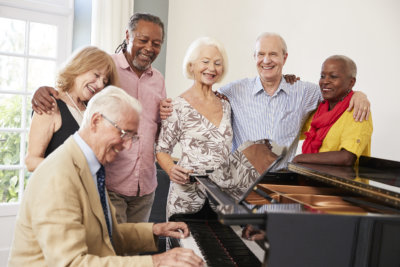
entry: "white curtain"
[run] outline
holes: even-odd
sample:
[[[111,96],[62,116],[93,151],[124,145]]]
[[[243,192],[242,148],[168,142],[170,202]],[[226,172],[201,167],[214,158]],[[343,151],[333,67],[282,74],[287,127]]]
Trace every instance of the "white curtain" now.
[[[130,16],[133,14],[134,0],[93,0],[92,5],[91,44],[111,54],[113,54],[118,45],[122,42],[125,37],[125,33]]]

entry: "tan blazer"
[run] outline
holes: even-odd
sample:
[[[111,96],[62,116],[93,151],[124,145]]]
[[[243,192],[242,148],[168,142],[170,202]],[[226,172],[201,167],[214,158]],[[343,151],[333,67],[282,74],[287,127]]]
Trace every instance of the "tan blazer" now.
[[[104,216],[97,189],[90,172],[85,156],[73,138],[71,136],[66,142],[44,160],[38,167],[29,179],[17,218],[14,237],[9,259],[9,267],[38,266],[153,266],[151,256],[115,256],[131,253],[157,250],[157,245],[152,232],[152,223],[122,224],[118,225],[115,216],[115,210],[110,203],[112,216],[114,249],[110,241]]]

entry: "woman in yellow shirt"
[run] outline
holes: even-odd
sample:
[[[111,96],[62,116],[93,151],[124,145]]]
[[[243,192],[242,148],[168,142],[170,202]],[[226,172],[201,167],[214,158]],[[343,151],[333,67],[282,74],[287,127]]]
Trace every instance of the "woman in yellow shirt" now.
[[[324,100],[319,106],[315,113],[306,124],[308,130],[305,134],[306,138],[303,144],[302,150],[303,154],[297,155],[292,161],[294,162],[352,166],[361,155],[370,155],[371,137],[373,129],[371,115],[367,121],[359,122],[354,121],[352,114],[345,110],[348,108],[350,99],[353,93],[352,89],[355,84],[357,68],[353,60],[345,56],[339,55],[335,55],[326,59],[322,66],[319,84]]]

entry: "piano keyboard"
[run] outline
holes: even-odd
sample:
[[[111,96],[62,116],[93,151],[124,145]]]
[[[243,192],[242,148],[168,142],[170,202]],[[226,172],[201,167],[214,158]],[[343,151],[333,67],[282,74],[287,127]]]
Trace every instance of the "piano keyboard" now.
[[[230,226],[223,225],[216,221],[186,221],[189,227],[191,235],[187,238],[179,241],[181,247],[189,248],[193,249],[196,254],[203,258],[203,259],[209,267],[214,266],[218,267],[225,266],[251,267],[260,266],[263,261],[265,251],[254,242],[240,238],[241,232],[241,228],[237,226],[230,227]]]

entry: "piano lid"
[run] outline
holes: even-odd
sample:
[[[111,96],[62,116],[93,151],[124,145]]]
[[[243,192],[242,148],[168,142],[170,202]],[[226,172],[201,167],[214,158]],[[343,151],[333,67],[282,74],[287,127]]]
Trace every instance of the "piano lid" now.
[[[319,164],[289,163],[288,167],[290,171],[305,175],[309,177],[350,191],[356,193],[375,199],[397,208],[400,208],[400,162],[393,161],[376,158],[362,156],[359,161],[359,165],[354,167],[325,165]]]

